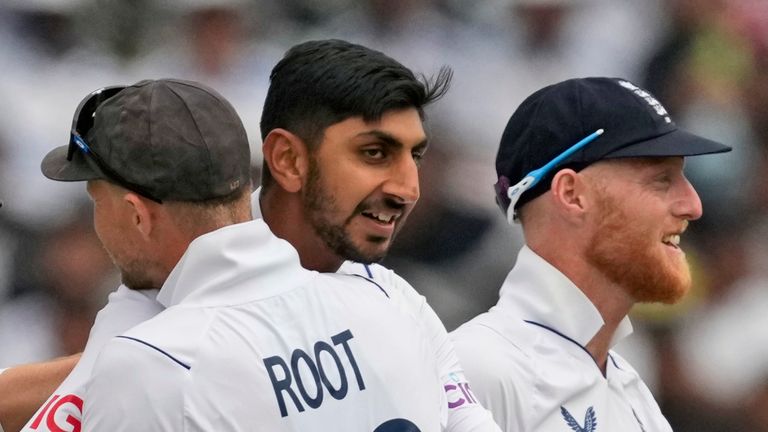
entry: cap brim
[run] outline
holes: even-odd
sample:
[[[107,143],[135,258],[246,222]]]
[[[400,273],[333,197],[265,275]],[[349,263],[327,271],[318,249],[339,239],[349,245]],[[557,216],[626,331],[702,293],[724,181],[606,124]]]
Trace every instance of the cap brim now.
[[[679,129],[677,129],[666,134],[644,141],[632,144],[610,152],[602,157],[605,158],[646,157],[683,156],[690,156],[719,153],[732,151],[732,147],[690,133]]]
[[[104,178],[104,176],[95,170],[98,170],[87,162],[83,155],[76,153],[71,160],[67,160],[68,146],[62,146],[54,149],[45,156],[41,164],[41,171],[49,179],[60,181],[83,181]]]

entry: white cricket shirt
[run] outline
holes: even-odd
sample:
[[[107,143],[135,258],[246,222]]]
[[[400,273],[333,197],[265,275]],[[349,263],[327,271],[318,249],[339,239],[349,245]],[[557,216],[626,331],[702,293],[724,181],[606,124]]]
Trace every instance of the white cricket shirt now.
[[[46,432],[77,431],[81,429],[82,410],[86,383],[91,375],[93,366],[100,351],[111,338],[156,315],[165,308],[155,300],[158,290],[132,290],[122,285],[109,296],[107,305],[98,313],[81,357],[74,369],[22,429],[22,432]]]
[[[610,351],[605,377],[585,347],[604,323],[600,313],[583,292],[559,271],[527,247],[522,247],[517,262],[503,284],[497,305],[452,332],[456,350],[477,396],[491,411],[498,424],[506,431],[554,432],[559,431],[594,432],[610,431],[633,432],[668,432],[672,430],[646,386],[632,367],[616,353]],[[611,343],[611,347],[633,331],[629,319],[625,318],[620,324]]]
[[[168,309],[109,342],[100,353],[86,391],[83,415],[83,431],[355,431],[396,430],[393,424],[412,424],[420,431],[441,431],[447,414],[445,394],[441,388],[433,349],[417,321],[394,306],[381,287],[357,276],[321,274],[301,268],[297,252],[288,243],[274,236],[263,221],[258,220],[222,228],[194,240],[169,276],[156,299]]]
[[[435,312],[427,303],[425,297],[421,295],[409,284],[392,270],[377,264],[369,265],[347,261],[339,268],[339,273],[361,276],[366,278],[382,287],[397,308],[421,323],[421,328],[430,341],[437,362],[441,385],[447,396],[448,419],[444,432],[497,432],[501,431],[489,411],[485,409],[474,394],[465,374],[453,344],[444,326]]]
[[[465,377],[452,343],[441,321],[426,301],[412,286],[391,270],[378,264],[368,265],[346,261],[337,272],[365,277],[380,286],[387,294],[394,305],[420,322],[425,333],[431,340],[443,389],[446,393],[448,412],[446,432],[494,432],[500,430],[487,410],[480,405]],[[161,312],[165,307],[155,300],[157,290],[137,292],[122,286],[109,296],[109,302],[98,315],[82,357],[74,370],[25,426],[23,432],[55,432],[81,426],[82,412],[82,402],[85,392],[85,385],[91,374],[94,361],[104,345],[113,337]],[[252,194],[252,210],[254,218],[261,218],[259,200],[260,188]]]

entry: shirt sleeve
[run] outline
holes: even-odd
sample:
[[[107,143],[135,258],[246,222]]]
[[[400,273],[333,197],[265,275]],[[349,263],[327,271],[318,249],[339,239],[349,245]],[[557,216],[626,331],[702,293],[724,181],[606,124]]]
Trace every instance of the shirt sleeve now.
[[[82,356],[76,367],[90,370],[103,347],[114,337],[123,333],[135,326],[155,316],[165,309],[155,298],[159,290],[149,290],[141,291],[133,290],[121,285],[117,290],[109,295],[108,303],[97,315]]]
[[[184,431],[184,389],[188,379],[189,368],[167,353],[149,343],[136,338],[119,337],[111,340],[103,349],[96,362],[92,376],[86,387],[82,430],[97,432],[144,431]]]
[[[90,377],[97,357],[102,349],[112,338],[153,317],[165,308],[155,300],[158,290],[132,290],[122,285],[118,289],[109,295],[107,305],[98,313],[82,355],[75,367],[48,399],[27,422],[21,431],[40,432],[60,429],[48,427],[48,419],[55,424],[55,419],[64,419],[68,423],[76,423],[79,427],[82,417],[81,404],[56,402],[68,399],[83,401],[86,383]]]
[[[421,324],[434,348],[439,370],[439,375],[448,400],[447,415],[447,432],[484,432],[488,431],[501,432],[500,428],[494,421],[490,412],[485,409],[473,393],[471,385],[465,377],[464,371],[460,363],[452,342],[444,326],[438,316],[426,301],[425,297],[421,295],[406,281],[392,271],[388,269],[389,277],[387,283],[392,289],[399,292],[403,307],[413,313]]]

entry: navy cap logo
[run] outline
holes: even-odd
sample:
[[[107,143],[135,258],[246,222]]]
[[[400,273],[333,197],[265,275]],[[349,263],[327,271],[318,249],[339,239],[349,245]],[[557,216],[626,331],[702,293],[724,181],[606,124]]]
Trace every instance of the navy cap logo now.
[[[618,83],[623,87],[631,91],[636,95],[646,101],[655,111],[659,116],[663,116],[666,123],[670,123],[672,122],[667,111],[661,103],[648,92],[625,80],[619,80]]]

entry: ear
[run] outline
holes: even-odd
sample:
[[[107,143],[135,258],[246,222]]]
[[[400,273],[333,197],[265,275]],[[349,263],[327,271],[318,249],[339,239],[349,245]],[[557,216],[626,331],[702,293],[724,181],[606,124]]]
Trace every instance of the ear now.
[[[271,131],[263,141],[263,156],[273,178],[284,190],[293,193],[298,192],[303,186],[309,169],[308,150],[303,140],[294,134],[284,129],[276,128]]]
[[[141,197],[137,194],[128,191],[122,198],[124,203],[128,208],[130,212],[131,224],[141,235],[145,240],[149,240],[154,228],[153,212],[151,207],[155,203],[149,203],[147,199]]]
[[[587,184],[583,176],[571,169],[562,169],[556,174],[552,180],[551,185],[552,198],[555,206],[565,218],[576,221],[582,220],[588,208],[589,200],[587,193]]]

